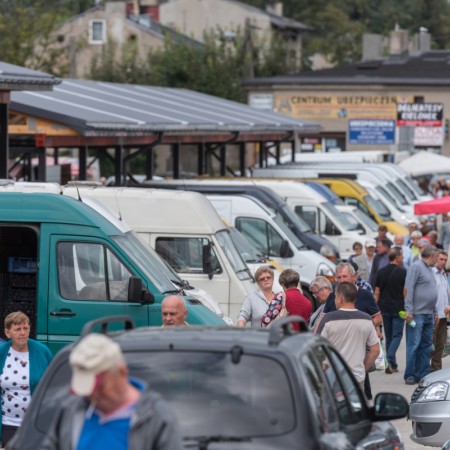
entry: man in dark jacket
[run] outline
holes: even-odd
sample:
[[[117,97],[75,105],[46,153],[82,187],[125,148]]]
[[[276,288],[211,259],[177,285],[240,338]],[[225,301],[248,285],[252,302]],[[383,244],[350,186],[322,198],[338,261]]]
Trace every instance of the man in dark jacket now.
[[[128,370],[119,345],[103,334],[90,334],[82,339],[72,351],[70,357],[72,372],[71,388],[75,395],[62,405],[40,450],[83,450],[104,448],[130,450],[178,450],[183,448],[179,430],[175,419],[164,401],[155,393],[147,391],[142,383],[128,378]]]
[[[404,288],[407,270],[403,267],[403,254],[402,249],[398,247],[394,247],[389,250],[388,254],[389,260],[389,264],[378,271],[375,278],[375,289],[374,296],[382,313],[384,330],[386,339],[386,353],[388,362],[388,366],[385,371],[388,375],[398,371],[396,357],[396,353],[403,337],[404,321],[399,315],[399,311],[404,311]]]

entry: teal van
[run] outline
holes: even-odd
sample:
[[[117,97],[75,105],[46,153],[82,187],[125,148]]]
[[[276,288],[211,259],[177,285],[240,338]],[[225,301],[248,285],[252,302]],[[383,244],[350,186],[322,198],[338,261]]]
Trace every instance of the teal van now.
[[[161,326],[161,303],[164,297],[170,294],[180,294],[161,268],[160,263],[128,226],[116,218],[105,208],[93,199],[80,201],[76,199],[56,194],[3,192],[0,196],[0,330],[7,314],[20,309],[31,318],[31,336],[44,343],[55,353],[63,346],[77,338],[86,322],[104,316],[127,315],[133,318],[137,326]],[[225,325],[220,318],[196,299],[187,296],[188,322],[193,325]]]

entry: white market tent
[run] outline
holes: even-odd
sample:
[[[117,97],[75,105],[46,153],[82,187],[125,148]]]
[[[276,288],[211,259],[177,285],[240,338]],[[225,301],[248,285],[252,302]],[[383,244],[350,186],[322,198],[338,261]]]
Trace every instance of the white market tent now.
[[[404,160],[397,165],[413,176],[417,176],[431,174],[450,173],[450,158],[445,156],[425,151],[419,151],[419,152]]]

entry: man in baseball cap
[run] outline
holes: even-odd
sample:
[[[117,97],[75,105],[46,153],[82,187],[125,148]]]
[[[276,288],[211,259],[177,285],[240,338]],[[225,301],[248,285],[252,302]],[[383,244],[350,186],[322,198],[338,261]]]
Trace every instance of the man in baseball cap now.
[[[368,281],[375,253],[376,243],[375,239],[366,239],[365,244],[365,253],[359,256],[354,257],[352,261],[356,263],[358,267],[358,274],[363,280]]]
[[[96,448],[110,448],[128,450],[146,450],[150,448],[158,450],[178,450],[183,448],[179,429],[176,420],[166,404],[157,394],[148,391],[142,382],[128,377],[128,369],[119,345],[107,336],[93,333],[86,336],[73,348],[69,359],[72,370],[71,389],[74,394],[63,404],[41,449],[46,450],[86,450]]]

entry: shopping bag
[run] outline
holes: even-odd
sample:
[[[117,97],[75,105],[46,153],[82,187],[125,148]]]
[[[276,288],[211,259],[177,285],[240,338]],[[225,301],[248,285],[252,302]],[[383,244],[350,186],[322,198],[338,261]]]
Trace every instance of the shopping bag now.
[[[375,369],[378,370],[383,370],[383,371],[387,368],[388,364],[387,357],[386,359],[386,354],[383,342],[381,340],[379,341],[380,347],[380,352],[375,361]]]

